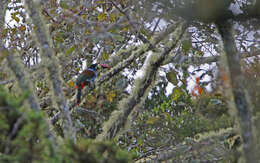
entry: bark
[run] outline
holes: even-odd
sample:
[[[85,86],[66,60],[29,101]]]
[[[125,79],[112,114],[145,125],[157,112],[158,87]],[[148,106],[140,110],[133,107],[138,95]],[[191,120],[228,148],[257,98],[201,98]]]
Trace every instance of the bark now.
[[[125,125],[129,115],[140,102],[147,97],[147,95],[151,88],[156,78],[158,71],[159,68],[173,48],[175,48],[178,44],[181,39],[182,36],[187,27],[187,23],[185,22],[181,22],[176,28],[169,40],[169,42],[164,49],[165,50],[161,53],[155,53],[153,52],[150,57],[146,58],[145,64],[144,64],[142,68],[144,71],[144,75],[141,77],[136,79],[134,83],[134,88],[133,88],[129,97],[120,101],[119,105],[119,109],[113,112],[110,117],[108,121],[104,123],[103,132],[97,136],[96,140],[100,141],[107,140],[111,139],[116,137],[120,131]]]
[[[67,103],[66,99],[62,90],[62,79],[59,77],[61,76],[60,69],[59,67],[57,58],[55,57],[55,53],[51,45],[50,37],[47,29],[46,25],[41,17],[40,13],[41,11],[41,7],[40,0],[25,0],[25,5],[30,17],[32,22],[35,26],[35,28],[34,33],[40,49],[40,53],[43,60],[43,65],[44,63],[48,71],[48,77],[52,85],[53,89],[53,98],[54,98],[63,117],[63,130],[65,137],[65,138],[72,139],[75,141],[75,130],[74,130],[70,114],[69,107]]]
[[[243,149],[246,161],[250,163],[256,162],[256,156],[254,142],[254,138],[252,130],[252,118],[251,111],[253,110],[251,107],[251,102],[249,99],[247,91],[245,85],[244,81],[245,81],[243,76],[242,73],[238,55],[234,39],[232,32],[232,27],[231,23],[226,20],[223,21],[219,22],[216,23],[220,34],[222,38],[224,49],[226,61],[225,65],[226,64],[230,72],[230,82],[236,109],[237,109],[238,115],[240,121],[240,125],[241,133],[243,141]]]

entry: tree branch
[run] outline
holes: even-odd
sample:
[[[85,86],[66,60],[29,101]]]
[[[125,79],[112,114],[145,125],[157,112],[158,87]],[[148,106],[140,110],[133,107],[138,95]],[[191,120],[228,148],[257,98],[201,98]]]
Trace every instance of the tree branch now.
[[[223,56],[226,60],[224,64],[222,65],[226,65],[229,70],[230,81],[236,109],[237,109],[238,115],[240,122],[241,133],[243,141],[243,149],[246,161],[246,162],[251,163],[255,162],[256,158],[256,151],[254,147],[254,138],[252,130],[252,118],[251,111],[254,109],[250,108],[251,106],[251,101],[249,101],[250,97],[247,97],[248,95],[244,81],[245,81],[243,76],[242,73],[240,64],[239,57],[237,54],[237,51],[234,39],[232,33],[233,31],[231,23],[226,20],[221,21],[216,23],[220,34],[222,38],[224,50]]]
[[[120,72],[126,67],[130,65],[135,59],[141,56],[150,50],[153,50],[159,42],[166,38],[168,35],[174,31],[177,25],[175,24],[173,24],[171,25],[163,31],[159,33],[159,34],[152,38],[149,44],[144,44],[137,47],[130,47],[126,50],[122,50],[120,51],[115,55],[111,57],[110,61],[110,65],[116,65],[114,64],[118,63],[117,65],[112,68],[114,69],[112,69],[98,78],[97,82],[96,80],[96,85],[100,85],[105,81],[112,77],[114,75]],[[128,56],[128,58],[123,58],[126,56]]]
[[[25,5],[33,24],[36,26],[34,33],[35,31],[36,40],[38,43],[40,50],[41,56],[46,67],[49,73],[48,72],[50,82],[52,83],[54,99],[57,104],[59,109],[63,116],[64,123],[63,130],[65,137],[66,138],[73,139],[75,142],[75,136],[76,134],[74,129],[73,126],[70,114],[69,107],[65,98],[64,93],[62,90],[62,80],[60,77],[60,71],[57,60],[55,56],[55,52],[52,48],[49,34],[45,24],[41,17],[40,12],[41,11],[40,6],[40,0],[35,0],[33,1],[29,0],[25,0]]]
[[[110,117],[108,121],[104,123],[103,132],[97,136],[96,140],[100,141],[114,138],[125,125],[128,117],[133,110],[142,100],[146,98],[149,91],[155,80],[157,75],[158,69],[172,49],[175,48],[181,39],[182,36],[187,27],[187,23],[180,23],[176,28],[169,42],[164,49],[164,51],[160,54],[156,53],[152,53],[150,57],[146,58],[145,64],[143,65],[142,69],[144,70],[143,74],[145,74],[141,77],[136,79],[134,83],[135,83],[133,88],[129,97],[120,101],[119,105],[119,109],[113,112]]]

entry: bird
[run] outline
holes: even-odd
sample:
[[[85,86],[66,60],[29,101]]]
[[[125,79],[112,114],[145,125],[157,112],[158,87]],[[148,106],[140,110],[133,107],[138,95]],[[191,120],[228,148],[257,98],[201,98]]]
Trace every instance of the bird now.
[[[79,105],[81,100],[81,91],[85,86],[90,84],[90,83],[94,81],[97,76],[97,70],[100,68],[109,68],[111,67],[105,64],[101,64],[95,63],[96,64],[91,64],[90,67],[89,67],[80,73],[76,80],[76,84],[75,88],[77,89],[76,102],[77,105]]]

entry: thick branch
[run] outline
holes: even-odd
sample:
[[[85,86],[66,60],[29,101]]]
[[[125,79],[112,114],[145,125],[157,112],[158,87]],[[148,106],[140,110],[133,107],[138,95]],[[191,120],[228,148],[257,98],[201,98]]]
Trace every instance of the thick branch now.
[[[45,24],[42,19],[40,13],[41,9],[40,6],[40,0],[25,0],[26,7],[28,11],[33,24],[36,26],[35,31],[36,41],[38,42],[41,54],[41,56],[46,67],[49,73],[49,80],[50,80],[52,84],[54,97],[55,101],[57,104],[59,109],[63,116],[64,123],[64,127],[63,130],[66,138],[73,139],[75,140],[75,133],[72,122],[69,110],[69,107],[65,98],[64,93],[62,90],[62,80],[60,77],[60,71],[57,59],[56,59],[54,50],[51,46],[51,43],[49,34]]]
[[[8,64],[11,69],[15,75],[18,82],[19,87],[20,87],[23,92],[28,91],[30,92],[30,94],[28,98],[28,101],[30,106],[33,110],[38,111],[40,110],[40,108],[39,106],[33,90],[32,85],[33,85],[29,79],[26,72],[25,73],[25,68],[20,59],[19,56],[18,56],[14,54],[9,54],[7,57]],[[7,54],[7,51],[6,52]]]
[[[230,22],[226,21],[222,21],[216,23],[223,41],[223,44],[225,53],[222,54],[224,54],[227,61],[226,61],[225,65],[227,65],[230,72],[230,80],[236,108],[237,110],[240,122],[241,133],[243,140],[243,147],[245,158],[248,163],[252,163],[256,161],[256,158],[254,146],[254,139],[252,129],[252,116],[251,114],[252,108],[250,108],[251,101],[249,101],[248,95],[244,81],[244,77],[243,77],[239,60],[239,56],[237,55],[237,51],[234,39],[232,33],[232,26]]]
[[[169,42],[166,46],[164,50],[161,54],[156,53],[152,53],[150,57],[147,58],[145,63],[143,67],[141,68],[144,70],[143,74],[144,74],[141,78],[137,78],[134,83],[135,83],[130,95],[128,98],[122,100],[119,105],[119,110],[113,112],[108,121],[104,123],[103,132],[99,135],[98,135],[96,139],[100,141],[114,138],[125,125],[126,122],[128,117],[134,108],[141,102],[143,98],[146,98],[149,91],[157,75],[158,69],[172,49],[176,47],[184,32],[188,24],[184,23],[180,23],[176,28]]]
[[[4,44],[4,40],[2,36],[2,31],[4,27],[5,21],[6,10],[8,5],[8,0],[1,0],[0,3],[0,46],[3,46]]]

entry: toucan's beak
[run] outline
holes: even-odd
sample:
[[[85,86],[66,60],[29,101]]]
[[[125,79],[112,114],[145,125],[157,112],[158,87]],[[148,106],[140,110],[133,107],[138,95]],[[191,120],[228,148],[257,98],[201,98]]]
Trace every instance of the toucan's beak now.
[[[100,64],[101,67],[105,68],[109,68],[111,67],[105,64]]]

